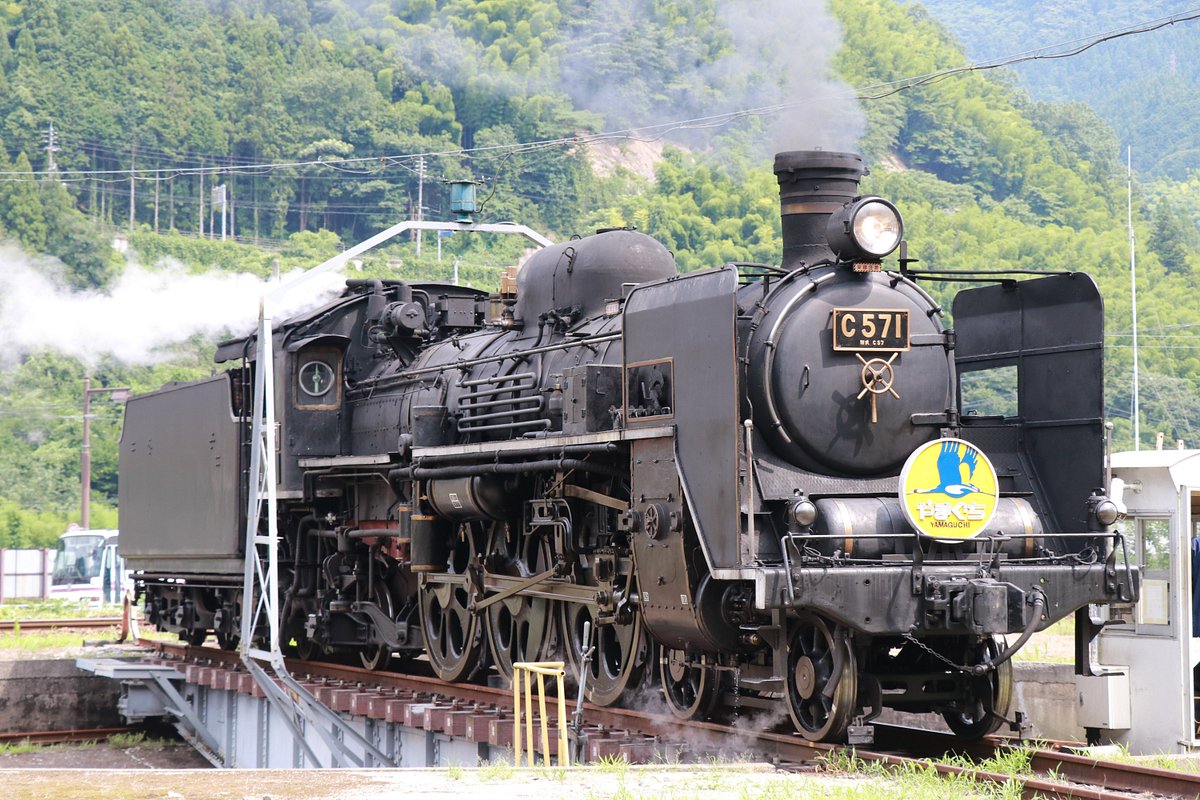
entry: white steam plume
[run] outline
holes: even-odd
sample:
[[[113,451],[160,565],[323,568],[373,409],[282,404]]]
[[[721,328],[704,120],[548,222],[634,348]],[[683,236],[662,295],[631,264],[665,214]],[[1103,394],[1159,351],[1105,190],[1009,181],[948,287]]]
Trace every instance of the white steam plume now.
[[[866,127],[866,118],[853,90],[833,72],[833,60],[842,43],[841,25],[823,0],[743,0],[719,3],[720,15],[735,41],[734,63],[743,73],[752,74],[752,70],[772,69],[777,78],[779,94],[773,99],[760,97],[768,103],[785,103],[789,106],[771,121],[773,151],[820,148],[830,150],[855,151]]]
[[[834,74],[832,62],[842,42],[841,27],[824,0],[713,0],[691,0],[697,14],[712,14],[714,29],[728,36],[718,57],[706,63],[691,63],[704,48],[701,41],[653,42],[644,40],[644,31],[655,10],[651,0],[617,0],[588,3],[588,12],[569,27],[568,58],[563,59],[561,85],[579,107],[603,114],[610,128],[649,126],[783,104],[789,107],[765,119],[771,132],[762,149],[855,149],[865,129],[865,117],[850,88]],[[692,141],[706,132],[682,129],[671,138]],[[666,73],[674,78],[669,85],[657,81]]]
[[[430,23],[437,35],[401,37],[395,52],[417,72],[451,86],[514,95],[558,90],[568,95],[576,107],[602,115],[605,129],[645,128],[784,104],[789,108],[765,117],[762,150],[827,148],[852,151],[865,130],[865,117],[850,88],[834,75],[832,61],[842,42],[841,27],[824,0],[681,0],[665,10],[653,0],[579,0],[560,28],[560,39],[524,71],[490,69],[487,49],[481,42],[458,33],[441,18]],[[673,141],[703,145],[711,134],[729,130],[728,124],[709,129],[703,123],[694,128],[684,126],[667,134]]]
[[[252,333],[257,322],[260,296],[274,283],[246,273],[222,273],[188,274],[181,264],[163,261],[153,270],[130,263],[107,290],[71,291],[47,276],[47,263],[35,262],[11,244],[0,244],[0,339],[0,368],[8,368],[32,351],[48,349],[72,356],[91,366],[106,356],[128,364],[156,363],[173,357],[172,347],[198,334],[215,339]],[[327,301],[344,286],[344,277],[329,273],[308,286],[301,297],[287,297],[291,307],[273,309],[276,321]]]

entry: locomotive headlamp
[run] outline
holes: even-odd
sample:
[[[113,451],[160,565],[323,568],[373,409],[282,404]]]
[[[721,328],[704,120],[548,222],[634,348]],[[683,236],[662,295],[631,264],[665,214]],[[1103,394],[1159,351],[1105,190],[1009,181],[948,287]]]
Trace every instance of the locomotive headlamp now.
[[[800,498],[793,501],[789,510],[790,517],[792,522],[801,527],[806,527],[810,526],[815,522],[817,515],[817,509],[814,503],[810,500],[806,498]]]
[[[830,247],[841,260],[869,259],[878,260],[890,254],[899,244],[903,236],[903,223],[899,212],[891,202],[875,196],[865,196],[853,200],[832,214],[827,225],[827,239]]]
[[[1087,507],[1094,523],[1102,528],[1106,528],[1125,518],[1127,510],[1122,498],[1123,490],[1123,482],[1114,478],[1111,496],[1105,495],[1103,491],[1098,489],[1088,498]]]
[[[1115,523],[1124,517],[1125,513],[1120,504],[1114,500],[1106,497],[1100,499],[1097,503],[1094,511],[1097,521],[1102,525],[1106,527]]]

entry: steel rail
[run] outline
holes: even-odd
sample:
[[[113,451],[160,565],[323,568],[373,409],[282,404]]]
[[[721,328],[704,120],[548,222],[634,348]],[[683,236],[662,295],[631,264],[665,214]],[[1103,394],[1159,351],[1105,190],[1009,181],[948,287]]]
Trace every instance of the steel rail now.
[[[1030,769],[1036,774],[1056,777],[1061,780],[1102,787],[1106,789],[1129,792],[1144,792],[1175,797],[1200,797],[1200,774],[1173,771],[1132,763],[1099,759],[1081,752],[1084,746],[1076,742],[1038,740],[1039,748],[1030,752]],[[878,724],[876,728],[876,745],[897,749],[905,749],[928,753],[967,754],[978,759],[990,757],[1004,749],[1023,747],[1021,741],[1010,737],[991,736],[979,741],[965,741],[949,733]]]
[[[876,725],[876,746],[895,749],[891,752],[851,749],[854,758],[897,770],[923,764],[946,776],[964,775],[980,782],[1021,785],[1021,797],[1051,800],[1129,800],[1132,794],[1145,793],[1174,797],[1200,797],[1200,776],[1128,763],[1105,761],[1069,751],[1078,744],[1062,742],[1030,751],[1030,775],[1012,775],[930,760],[948,754],[966,754],[978,760],[1021,745],[1018,740],[994,735],[971,743],[949,734],[889,725]],[[585,705],[585,718],[590,728],[653,737],[666,744],[678,744],[698,756],[736,740],[739,751],[747,751],[779,765],[804,765],[846,752],[847,747],[809,741],[794,733],[747,730],[710,722],[686,721],[635,710]],[[432,677],[368,670],[358,667],[289,659],[288,668],[300,681],[325,680],[355,686],[407,691],[451,701],[512,711],[512,691],[473,684],[449,684]],[[139,640],[168,657],[236,668],[240,664],[236,653],[181,644]],[[557,713],[559,698],[546,697],[549,714]],[[563,699],[568,715],[575,709],[575,701]]]
[[[58,629],[90,629],[97,628],[118,627],[122,625],[122,617],[117,617],[90,617],[59,619],[1,620],[0,621],[0,632]]]
[[[25,743],[43,745],[100,741],[106,740],[112,736],[131,732],[135,729],[129,726],[121,727],[48,731],[16,732],[0,733],[0,744],[16,744]]]
[[[1143,765],[1103,760],[1077,753],[1038,750],[1032,755],[1031,768],[1039,774],[1053,774],[1062,779],[1103,786],[1107,789],[1129,792],[1145,792],[1172,797],[1200,797],[1200,775],[1156,768]]]

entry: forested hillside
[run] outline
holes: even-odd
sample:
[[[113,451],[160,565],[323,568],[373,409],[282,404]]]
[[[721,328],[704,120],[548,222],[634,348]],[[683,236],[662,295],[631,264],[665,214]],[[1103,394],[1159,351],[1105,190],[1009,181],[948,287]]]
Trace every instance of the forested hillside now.
[[[849,87],[879,87],[967,63],[950,31],[917,5],[880,0],[818,2],[682,0],[395,0],[370,4],[289,0],[27,0],[0,5],[0,230],[0,323],[10,345],[0,360],[0,393],[9,400],[0,421],[0,545],[45,541],[78,516],[81,380],[142,390],[207,372],[214,338],[241,323],[201,304],[192,280],[242,273],[254,280],[317,262],[416,212],[443,219],[444,178],[481,178],[484,221],[518,220],[560,238],[608,225],[633,225],[665,242],[684,269],[779,259],[778,199],[769,157],[775,148],[861,148],[872,168],[867,188],[895,200],[905,215],[911,250],[926,268],[1084,269],[1097,275],[1107,298],[1109,338],[1108,405],[1120,449],[1131,446],[1130,286],[1124,178],[1116,133],[1085,105],[1034,101],[1002,73],[965,74],[899,91],[864,89],[871,98],[854,105]],[[1200,176],[1192,173],[1136,192],[1143,441],[1158,431],[1200,446],[1200,351],[1181,338],[1200,323],[1194,195]],[[519,244],[455,236],[443,241],[441,262],[432,241],[399,243],[362,260],[362,273],[459,278],[488,288],[522,252]],[[168,301],[174,314],[154,331],[163,341],[137,355],[106,355],[100,332],[63,323],[91,308],[113,308],[113,318],[134,323]],[[119,406],[99,399],[93,407],[93,525],[114,522]],[[130,292],[163,273],[183,296]],[[254,294],[253,284],[229,282],[213,290],[231,301]],[[211,189],[224,185],[228,202],[224,243]],[[651,180],[633,162],[649,154],[656,159]],[[129,250],[121,255],[108,245],[116,233]],[[67,311],[38,308],[47,295]],[[948,300],[950,287],[933,283],[930,290]],[[50,283],[30,293],[28,275]],[[192,314],[216,325],[188,327]],[[69,332],[89,347],[67,347]],[[629,169],[610,163],[624,151]]]
[[[1184,179],[1200,166],[1200,131],[1194,122],[1200,117],[1200,41],[1194,22],[1166,26],[1152,35],[1128,37],[1107,42],[1068,59],[1035,61],[1013,67],[1017,79],[1040,101],[1085,102],[1114,129],[1122,145],[1132,145],[1135,170],[1157,177]],[[1195,10],[1195,4],[1186,0],[1054,0],[923,0],[923,5],[949,28],[972,59],[981,61],[1027,52],[1036,47],[1063,44],[1062,50],[1084,43],[1097,33],[1109,32]]]

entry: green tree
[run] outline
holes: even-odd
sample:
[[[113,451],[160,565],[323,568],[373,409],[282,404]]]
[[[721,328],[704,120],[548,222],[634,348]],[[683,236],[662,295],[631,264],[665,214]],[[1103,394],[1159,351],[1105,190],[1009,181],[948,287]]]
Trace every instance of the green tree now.
[[[86,216],[76,208],[75,201],[62,183],[53,178],[41,183],[41,201],[47,233],[44,244],[44,251],[59,258],[67,266],[70,283],[77,288],[98,288],[107,284],[113,273],[112,249]]]
[[[8,232],[28,248],[39,253],[45,245],[47,233],[45,218],[37,186],[28,157],[22,152],[10,169],[18,174],[0,178],[0,216]]]
[[[1190,271],[1190,259],[1196,252],[1196,229],[1184,215],[1179,212],[1169,200],[1163,200],[1157,203],[1153,213],[1153,225],[1154,235],[1149,242],[1149,246],[1157,256],[1168,272],[1183,273]]]

